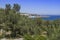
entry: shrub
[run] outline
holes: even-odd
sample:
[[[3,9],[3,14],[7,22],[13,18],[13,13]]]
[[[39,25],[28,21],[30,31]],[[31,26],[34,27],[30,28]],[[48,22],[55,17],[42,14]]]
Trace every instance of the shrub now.
[[[25,35],[24,38],[24,40],[47,40],[47,38],[43,36],[37,35],[31,36],[33,35]]]
[[[24,35],[24,40],[34,40],[32,36],[27,34],[28,35]]]

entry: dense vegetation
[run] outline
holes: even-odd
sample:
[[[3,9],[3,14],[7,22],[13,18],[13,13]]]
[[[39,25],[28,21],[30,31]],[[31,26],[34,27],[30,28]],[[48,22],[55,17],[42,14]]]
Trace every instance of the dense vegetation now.
[[[21,8],[18,4],[14,4],[13,7],[9,4],[6,4],[5,8],[0,8],[0,38],[5,38],[3,37],[8,38],[17,38],[24,37],[25,39],[26,40],[60,40],[60,19],[52,20],[44,20],[40,18],[36,18],[32,19],[27,16],[21,15],[20,16],[21,12],[19,12],[20,8]],[[2,32],[1,33],[1,31],[2,31]]]

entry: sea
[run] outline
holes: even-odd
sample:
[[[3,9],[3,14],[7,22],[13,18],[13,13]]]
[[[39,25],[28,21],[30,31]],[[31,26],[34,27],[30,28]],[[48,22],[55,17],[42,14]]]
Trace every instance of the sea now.
[[[47,20],[53,20],[60,19],[60,15],[44,15],[46,16],[50,16],[48,17],[42,17],[42,19]]]

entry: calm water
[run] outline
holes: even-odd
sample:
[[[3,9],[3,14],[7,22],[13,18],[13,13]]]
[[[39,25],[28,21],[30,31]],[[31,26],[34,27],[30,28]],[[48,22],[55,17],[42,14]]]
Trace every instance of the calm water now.
[[[51,20],[60,19],[60,15],[46,15],[50,17],[45,18],[43,18],[41,19],[47,20]]]

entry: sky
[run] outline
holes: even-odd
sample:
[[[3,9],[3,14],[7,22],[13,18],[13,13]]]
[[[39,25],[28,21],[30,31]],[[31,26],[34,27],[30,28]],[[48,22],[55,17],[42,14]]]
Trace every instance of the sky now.
[[[60,0],[0,0],[0,8],[4,8],[5,6],[5,4],[9,4],[13,5],[14,3],[18,3],[21,7],[21,8],[20,12],[27,13],[35,14],[42,15],[60,15]]]

